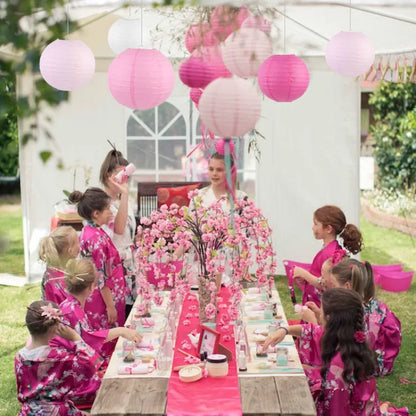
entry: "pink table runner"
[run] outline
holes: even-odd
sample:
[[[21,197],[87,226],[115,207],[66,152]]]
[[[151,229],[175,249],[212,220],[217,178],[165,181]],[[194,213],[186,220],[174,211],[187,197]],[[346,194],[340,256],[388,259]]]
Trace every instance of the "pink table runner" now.
[[[221,332],[220,342],[233,352],[233,360],[229,362],[229,371],[227,377],[216,378],[208,377],[192,383],[184,383],[179,378],[178,372],[172,372],[169,382],[167,396],[167,416],[241,416],[242,414],[237,365],[235,357],[235,345],[232,325],[227,325],[227,316],[229,293],[226,288],[222,288],[217,303],[219,313],[217,317],[217,331]],[[183,354],[178,351],[178,348],[197,356],[196,348],[191,345],[188,333],[195,333],[200,331],[198,309],[198,298],[193,294],[188,294],[184,300],[181,315],[179,321],[173,360],[173,367],[180,365],[189,364]]]

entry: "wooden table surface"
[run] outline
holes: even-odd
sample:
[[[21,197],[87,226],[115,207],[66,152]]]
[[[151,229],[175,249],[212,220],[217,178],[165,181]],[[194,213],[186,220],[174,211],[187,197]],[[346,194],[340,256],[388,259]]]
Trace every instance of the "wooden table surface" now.
[[[242,403],[243,415],[294,415],[315,416],[316,412],[313,400],[308,386],[306,377],[301,375],[289,376],[239,377],[240,390]],[[117,416],[126,415],[130,416],[141,415],[165,415],[168,383],[169,378],[104,378],[90,415],[101,416]]]

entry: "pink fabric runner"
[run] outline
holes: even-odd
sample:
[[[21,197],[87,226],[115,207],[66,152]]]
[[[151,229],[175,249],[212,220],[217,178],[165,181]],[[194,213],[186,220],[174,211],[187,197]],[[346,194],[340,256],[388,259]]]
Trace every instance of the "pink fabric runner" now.
[[[238,373],[235,356],[235,344],[233,336],[233,326],[227,324],[229,291],[223,287],[217,301],[219,313],[217,317],[217,331],[221,332],[220,342],[233,352],[233,360],[229,362],[229,371],[226,377],[217,378],[207,377],[193,383],[184,383],[179,378],[178,372],[172,372],[169,382],[167,396],[167,416],[242,416],[240,393],[238,379]],[[184,301],[179,321],[173,361],[173,367],[190,363],[185,360],[186,356],[177,350],[180,349],[197,356],[196,348],[192,345],[188,336],[191,332],[195,333],[200,331],[197,296],[189,293]]]

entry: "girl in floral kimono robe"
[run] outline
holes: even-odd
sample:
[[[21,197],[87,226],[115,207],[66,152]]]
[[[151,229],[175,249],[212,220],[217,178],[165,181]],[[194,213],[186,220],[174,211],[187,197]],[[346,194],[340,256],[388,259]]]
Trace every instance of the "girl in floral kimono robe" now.
[[[93,329],[84,308],[86,301],[95,288],[96,276],[96,270],[94,265],[90,260],[82,259],[80,260],[71,260],[67,263],[66,272],[66,282],[68,294],[67,298],[60,306],[63,315],[62,322],[75,329],[82,339],[102,356],[104,360],[101,370],[106,370],[110,358],[114,348],[113,340],[120,336],[136,342],[141,339],[141,335],[135,330],[124,327],[119,327],[97,331]],[[66,345],[67,341],[57,337],[54,341]]]
[[[74,228],[67,226],[60,226],[55,229],[47,236],[40,241],[39,250],[39,258],[46,263],[46,269],[43,276],[41,288],[42,292],[42,299],[54,302],[59,305],[66,297],[64,274],[63,270],[68,260],[77,257],[79,253],[79,242],[77,233]]]
[[[123,267],[119,254],[111,239],[102,228],[103,225],[109,223],[113,217],[110,208],[110,198],[101,188],[88,188],[84,194],[78,191],[72,192],[69,197],[70,201],[78,204],[78,214],[89,221],[83,229],[80,236],[81,252],[83,257],[91,259],[96,267],[98,275],[97,287],[87,300],[85,308],[92,326],[96,331],[105,329],[115,326],[123,326],[125,322],[125,296],[126,288]]]
[[[302,279],[305,282],[302,301],[303,306],[308,302],[314,302],[319,308],[322,291],[320,277],[323,263],[329,258],[332,258],[332,264],[339,262],[347,253],[343,248],[344,247],[349,253],[356,254],[361,251],[362,239],[361,233],[355,225],[347,223],[345,215],[339,207],[327,205],[317,209],[314,213],[312,229],[315,239],[323,241],[323,247],[314,258],[309,271],[297,266],[294,268],[293,273],[294,278]],[[342,238],[343,247],[339,243],[337,239],[338,237]]]
[[[31,304],[26,315],[26,324],[31,335],[32,339],[31,345],[20,350],[15,357],[15,371],[16,375],[18,399],[23,405],[18,416],[36,416],[40,415],[57,416],[74,416],[85,415],[74,404],[72,400],[75,398],[79,401],[92,402],[100,385],[100,380],[95,373],[101,363],[98,354],[82,340],[80,336],[71,328],[60,323],[61,313],[57,305],[43,301],[36,301]],[[51,347],[48,342],[58,334],[65,340],[71,341],[71,348]]]
[[[361,294],[364,300],[365,320],[366,333],[371,346],[377,354],[377,361],[376,376],[382,376],[388,374],[392,371],[395,358],[398,356],[401,344],[401,324],[399,320],[389,308],[382,302],[375,298],[375,288],[372,266],[367,262],[362,263],[353,259],[347,259],[332,268],[332,274],[340,286],[351,288]]]
[[[320,357],[320,367],[304,365],[305,371],[317,411],[317,415],[336,416],[375,416],[382,415],[379,404],[374,374],[376,367],[376,358],[368,343],[364,330],[364,314],[361,297],[356,292],[343,288],[333,288],[323,292],[322,303],[322,329],[316,327],[312,324],[302,325],[294,325],[288,328],[280,328],[265,341],[264,346],[265,351],[269,345],[282,341],[287,334],[296,335],[301,338],[303,347],[314,351],[309,356]],[[397,409],[391,406],[386,411],[385,415],[408,415],[407,408]],[[314,360],[318,363],[319,359]],[[320,337],[321,341],[317,342]]]

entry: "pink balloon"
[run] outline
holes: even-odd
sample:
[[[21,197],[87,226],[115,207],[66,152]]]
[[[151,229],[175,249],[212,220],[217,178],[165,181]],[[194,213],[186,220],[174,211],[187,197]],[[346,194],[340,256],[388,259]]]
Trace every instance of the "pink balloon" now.
[[[95,59],[91,50],[82,42],[78,40],[62,40],[58,39],[46,46],[40,57],[40,72],[45,81],[53,87],[59,90],[70,91],[77,89],[85,85],[92,79],[95,69]]]
[[[209,84],[204,91],[199,102],[199,110],[202,123],[212,132],[221,137],[240,137],[244,135],[254,128],[261,114],[261,100],[255,87],[250,81],[239,78],[218,78]]]
[[[375,54],[375,49],[368,37],[359,32],[341,32],[331,38],[326,47],[326,61],[331,69],[343,76],[350,77],[358,76],[366,72],[374,62]]]
[[[204,62],[202,58],[192,56],[187,59],[180,65],[179,72],[179,76],[182,82],[186,85],[192,88],[203,88],[210,83],[213,79],[213,70],[211,66]]]
[[[108,71],[108,82],[110,91],[114,98],[121,104],[127,107],[134,109],[144,110],[156,107],[168,99],[173,89],[175,80],[174,71],[170,61],[158,51],[154,49],[127,49],[116,57],[111,64]]]
[[[211,13],[210,22],[212,30],[217,36],[221,41],[225,40],[231,33],[239,28],[244,20],[250,16],[250,12],[244,7],[238,9],[225,5],[220,5],[215,8]]]
[[[265,95],[274,100],[280,102],[290,102],[295,100],[302,96],[308,88],[309,82],[309,71],[306,65],[301,59],[294,55],[273,55],[264,61],[258,72],[258,81],[260,89]]]
[[[271,30],[271,24],[265,19],[260,15],[256,15],[258,16],[250,16],[245,19],[241,24],[241,28],[251,28],[258,29],[266,33],[267,34],[269,34]]]

